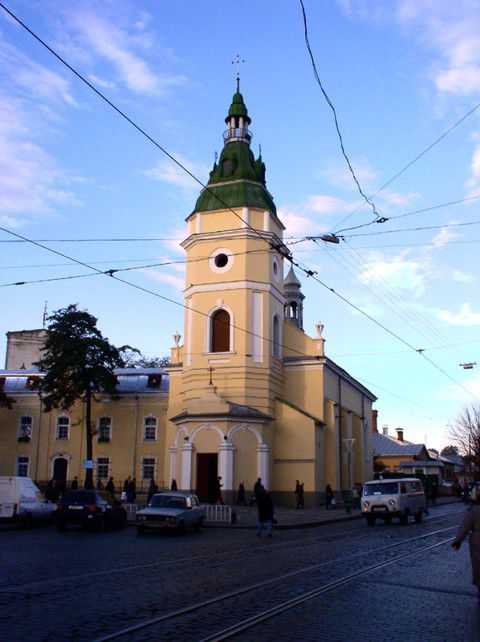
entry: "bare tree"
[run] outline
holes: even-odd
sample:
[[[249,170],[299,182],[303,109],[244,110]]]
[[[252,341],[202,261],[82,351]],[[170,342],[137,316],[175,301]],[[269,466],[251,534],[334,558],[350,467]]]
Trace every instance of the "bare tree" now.
[[[450,426],[450,435],[453,441],[458,445],[459,453],[464,456],[468,457],[478,466],[480,463],[480,405],[476,405],[472,404],[471,406],[466,406],[457,416],[455,420]]]

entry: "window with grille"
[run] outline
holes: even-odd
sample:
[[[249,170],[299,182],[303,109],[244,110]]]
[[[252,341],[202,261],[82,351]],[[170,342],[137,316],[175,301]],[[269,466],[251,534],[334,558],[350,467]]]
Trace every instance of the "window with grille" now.
[[[144,441],[155,441],[157,437],[157,419],[154,417],[146,417],[144,420]]]
[[[98,457],[97,460],[97,477],[100,479],[108,479],[109,477],[110,463],[110,459],[106,457]]]
[[[20,420],[19,433],[19,441],[23,441],[27,442],[31,440],[32,432],[33,420],[31,416],[22,416]]]
[[[155,478],[155,458],[142,458],[142,480],[150,480]]]
[[[111,425],[112,421],[110,417],[100,417],[98,424],[98,442],[109,442],[111,439]]]
[[[21,456],[17,457],[17,476],[20,477],[28,477],[29,461],[29,457],[27,456]]]
[[[61,416],[57,418],[57,440],[68,440],[69,436],[69,429],[70,421],[69,417],[65,416]]]
[[[227,311],[223,309],[219,309],[212,315],[211,322],[211,352],[230,352],[230,316]]]

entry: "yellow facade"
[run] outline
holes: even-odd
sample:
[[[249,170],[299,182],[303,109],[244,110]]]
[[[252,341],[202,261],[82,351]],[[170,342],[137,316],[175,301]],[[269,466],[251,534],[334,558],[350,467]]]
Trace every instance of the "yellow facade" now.
[[[151,453],[156,459],[156,478],[168,485],[175,479],[179,489],[194,489],[206,500],[208,480],[221,474],[225,499],[232,500],[241,481],[249,491],[259,476],[278,502],[292,503],[296,479],[303,481],[307,506],[321,503],[327,483],[338,495],[372,476],[372,394],[324,355],[323,326],[317,325],[316,336],[308,336],[302,329],[303,296],[294,273],[289,271],[288,252],[282,241],[284,229],[264,183],[264,167],[260,158],[255,161],[249,149],[248,114],[238,91],[226,120],[229,129],[220,161],[212,170],[209,190],[238,201],[238,185],[249,194],[244,203],[212,202],[209,192],[201,194],[194,211],[187,219],[186,237],[182,244],[187,256],[183,345],[177,339],[166,371],[169,382],[168,394],[110,401],[107,408],[113,418],[111,443],[97,445],[95,456],[111,454],[112,472],[118,479],[131,475],[141,479],[141,459]],[[36,477],[50,478],[52,455],[64,446],[56,443],[50,427],[42,433]],[[10,474],[15,456],[23,446],[29,449],[33,444],[18,444],[14,427],[7,443],[2,443],[1,474]],[[137,425],[148,412],[159,418],[157,443],[145,445]],[[67,449],[76,475],[80,475],[83,444],[81,426],[75,430]],[[2,416],[23,411],[23,399],[14,411],[2,411]],[[94,413],[105,412],[106,401]]]

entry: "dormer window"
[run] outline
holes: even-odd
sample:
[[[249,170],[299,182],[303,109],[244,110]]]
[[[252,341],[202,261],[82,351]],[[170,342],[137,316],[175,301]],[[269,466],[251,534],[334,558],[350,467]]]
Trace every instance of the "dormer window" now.
[[[153,374],[148,376],[147,387],[149,388],[156,389],[160,388],[161,382],[161,374]]]
[[[26,388],[29,390],[37,390],[39,386],[40,381],[39,377],[28,377],[27,380],[26,384]]]

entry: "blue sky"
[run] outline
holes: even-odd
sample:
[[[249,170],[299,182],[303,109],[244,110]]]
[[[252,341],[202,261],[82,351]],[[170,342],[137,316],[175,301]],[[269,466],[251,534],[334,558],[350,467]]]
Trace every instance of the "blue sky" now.
[[[261,143],[268,184],[289,237],[329,231],[362,203],[341,157],[332,118],[313,77],[304,42],[300,8],[296,1],[245,1],[234,6],[220,2],[29,2],[9,0],[10,8],[204,181],[222,142],[223,121],[235,87],[233,59],[238,52],[246,62],[242,66],[242,89],[252,120],[254,152]],[[55,243],[54,248],[104,269],[145,264],[183,256],[177,242],[185,236],[184,220],[194,205],[199,187],[91,93],[34,40],[2,13],[0,19],[0,219],[3,226],[36,239],[151,237],[171,239],[163,242]],[[365,191],[370,195],[480,101],[480,6],[478,1],[406,0],[345,0],[318,2],[305,0],[311,41],[321,78],[337,109],[346,147]],[[318,271],[319,278],[416,347],[426,349],[426,355],[480,398],[479,225],[441,227],[480,220],[480,199],[349,232],[368,234],[335,246],[318,246],[308,242],[292,245],[296,258]],[[472,397],[427,362],[311,280],[304,278],[306,331],[313,333],[316,320],[324,322],[327,353],[377,394],[380,424],[405,427],[405,438],[439,447],[449,442],[446,425]],[[97,316],[104,333],[116,344],[130,343],[151,356],[168,354],[172,334],[184,324],[181,309],[101,276],[76,280],[2,288],[0,331],[40,327],[45,300],[52,311],[75,301]],[[383,217],[397,215],[480,194],[480,110],[467,119],[373,200]],[[80,274],[86,271],[31,245],[1,243],[2,283]],[[125,273],[126,278],[181,302],[184,266],[180,264]],[[350,217],[344,226],[363,224],[372,219],[367,205]],[[438,229],[382,234],[373,233],[436,225]],[[479,361],[477,369],[463,371],[459,362]],[[2,340],[0,360],[4,360],[5,344]]]

